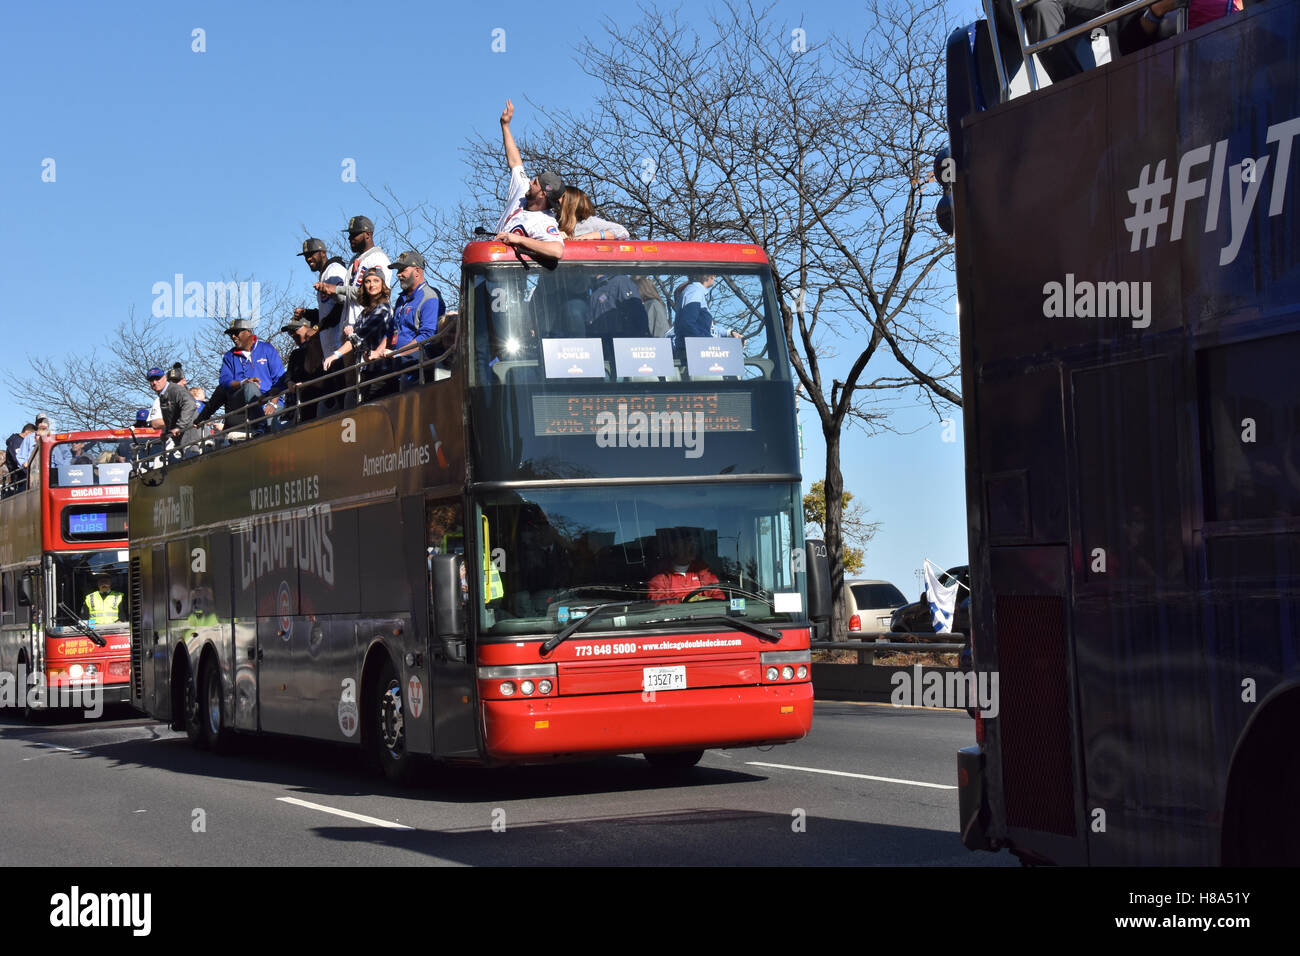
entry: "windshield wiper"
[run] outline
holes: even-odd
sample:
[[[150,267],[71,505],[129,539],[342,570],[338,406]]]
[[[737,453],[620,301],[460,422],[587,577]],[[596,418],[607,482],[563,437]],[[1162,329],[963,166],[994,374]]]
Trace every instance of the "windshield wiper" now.
[[[778,642],[782,639],[782,635],[765,627],[742,618],[723,615],[711,615],[707,616],[685,616],[656,619],[642,623],[646,624],[691,623],[724,624],[738,630],[744,631],[769,642]]]
[[[59,601],[59,608],[66,612],[76,623],[73,626],[80,630],[85,635],[90,638],[93,643],[100,647],[106,646],[107,642],[102,636],[100,636],[88,622],[78,617],[76,613],[64,602]]]
[[[574,634],[586,627],[595,617],[599,613],[605,610],[616,607],[626,609],[639,602],[618,601],[606,603],[590,608],[584,616],[572,622],[540,646],[539,651],[539,656],[546,656],[556,647]]]

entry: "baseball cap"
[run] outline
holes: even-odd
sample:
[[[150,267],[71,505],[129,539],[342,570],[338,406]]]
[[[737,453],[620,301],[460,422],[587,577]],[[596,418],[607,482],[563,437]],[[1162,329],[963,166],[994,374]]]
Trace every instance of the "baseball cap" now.
[[[298,254],[305,257],[317,251],[328,251],[324,242],[317,238],[308,238],[303,243],[302,251]]]
[[[237,319],[232,321],[229,327],[225,330],[225,334],[229,335],[233,333],[246,330],[251,331],[255,330],[254,324],[251,320],[245,319]]]
[[[559,175],[549,170],[543,170],[536,178],[551,205],[557,203],[565,191],[565,184]]]
[[[298,318],[294,318],[280,328],[280,332],[291,333],[301,328],[310,327],[311,323],[304,319]]]
[[[373,233],[374,229],[373,223],[368,217],[362,216],[354,216],[349,220],[348,227],[343,231],[350,235],[369,232]]]
[[[149,408],[137,408],[135,416],[135,423],[137,426],[142,425],[147,425],[149,422]]]
[[[390,269],[400,271],[409,266],[414,266],[423,270],[427,268],[425,258],[419,253],[413,250],[409,250],[402,253],[395,261],[390,264]]]
[[[146,379],[151,381],[165,376],[165,372],[162,368],[156,367],[151,367],[146,374]]]

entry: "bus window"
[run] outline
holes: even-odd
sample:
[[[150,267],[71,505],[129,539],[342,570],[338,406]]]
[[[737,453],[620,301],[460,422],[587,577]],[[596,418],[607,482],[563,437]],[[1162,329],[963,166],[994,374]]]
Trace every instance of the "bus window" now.
[[[94,627],[128,627],[129,611],[125,597],[128,592],[126,551],[114,550],[69,554],[57,553],[53,555],[53,589],[55,597],[54,628],[75,627],[79,621],[89,620],[96,611],[103,619],[96,618]],[[103,599],[92,605],[92,595],[103,595]],[[107,590],[100,587],[100,581],[107,577]]]
[[[1207,349],[1199,355],[1199,384],[1201,391],[1201,445],[1204,458],[1206,520],[1217,521],[1286,518],[1300,516],[1300,399],[1291,376],[1300,361],[1300,332]]]
[[[673,615],[701,616],[729,612],[763,624],[788,624],[802,609],[802,575],[796,576],[788,556],[802,543],[794,519],[797,504],[788,485],[736,486],[723,506],[701,486],[626,486],[598,499],[581,490],[551,489],[494,495],[483,503],[481,546],[494,557],[479,583],[485,588],[480,630],[485,636],[558,631],[599,604],[626,603],[629,609],[619,625],[634,629],[663,618],[671,596],[684,607]],[[672,574],[675,569],[699,585],[684,591]],[[688,538],[690,547],[678,552],[676,544]],[[495,578],[490,570],[505,567]]]

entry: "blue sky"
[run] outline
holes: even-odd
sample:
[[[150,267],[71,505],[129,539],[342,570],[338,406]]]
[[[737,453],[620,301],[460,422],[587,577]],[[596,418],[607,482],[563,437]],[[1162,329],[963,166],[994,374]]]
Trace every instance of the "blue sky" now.
[[[309,276],[297,253],[303,228],[334,241],[352,214],[377,215],[360,184],[342,182],[341,162],[354,158],[358,179],[377,192],[387,187],[408,201],[451,206],[465,195],[463,143],[473,130],[495,136],[497,116],[507,96],[519,107],[515,125],[522,134],[546,121],[523,100],[584,109],[596,91],[573,60],[572,46],[600,23],[590,3],[403,4],[188,2],[108,4],[89,2],[11,5],[0,40],[8,81],[0,95],[6,130],[0,142],[0,252],[13,280],[0,320],[8,346],[0,356],[0,373],[8,383],[29,373],[28,356],[97,348],[133,304],[138,313],[151,309],[153,284],[180,273],[190,282],[249,276],[306,295]],[[961,415],[957,414],[957,442],[945,443],[932,411],[916,407],[897,414],[898,435],[846,435],[842,465],[847,489],[884,525],[868,550],[865,576],[890,579],[912,598],[917,590],[913,572],[927,556],[944,566],[966,562]],[[860,36],[870,25],[866,5],[778,3],[777,10],[815,42],[822,36]],[[824,448],[816,415],[803,410],[805,488],[823,473]],[[30,417],[8,387],[0,389],[0,427],[6,435]],[[954,0],[955,24],[976,18],[977,4]],[[707,6],[683,7],[682,19],[705,26]],[[638,17],[634,5],[623,5],[605,14],[620,23]],[[505,53],[491,50],[495,29],[505,30]],[[195,29],[204,30],[205,52],[193,51]],[[195,319],[173,319],[180,333]],[[54,182],[41,179],[52,159]],[[141,404],[152,397],[142,382]]]

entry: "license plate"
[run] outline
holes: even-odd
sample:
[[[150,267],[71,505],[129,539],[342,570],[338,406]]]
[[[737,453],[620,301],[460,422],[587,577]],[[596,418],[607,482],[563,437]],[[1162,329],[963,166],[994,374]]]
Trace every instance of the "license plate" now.
[[[686,689],[686,666],[652,667],[643,668],[643,690],[650,691],[662,691]]]
[[[877,618],[878,625],[888,630],[891,622],[891,617],[887,616],[883,616]]]

